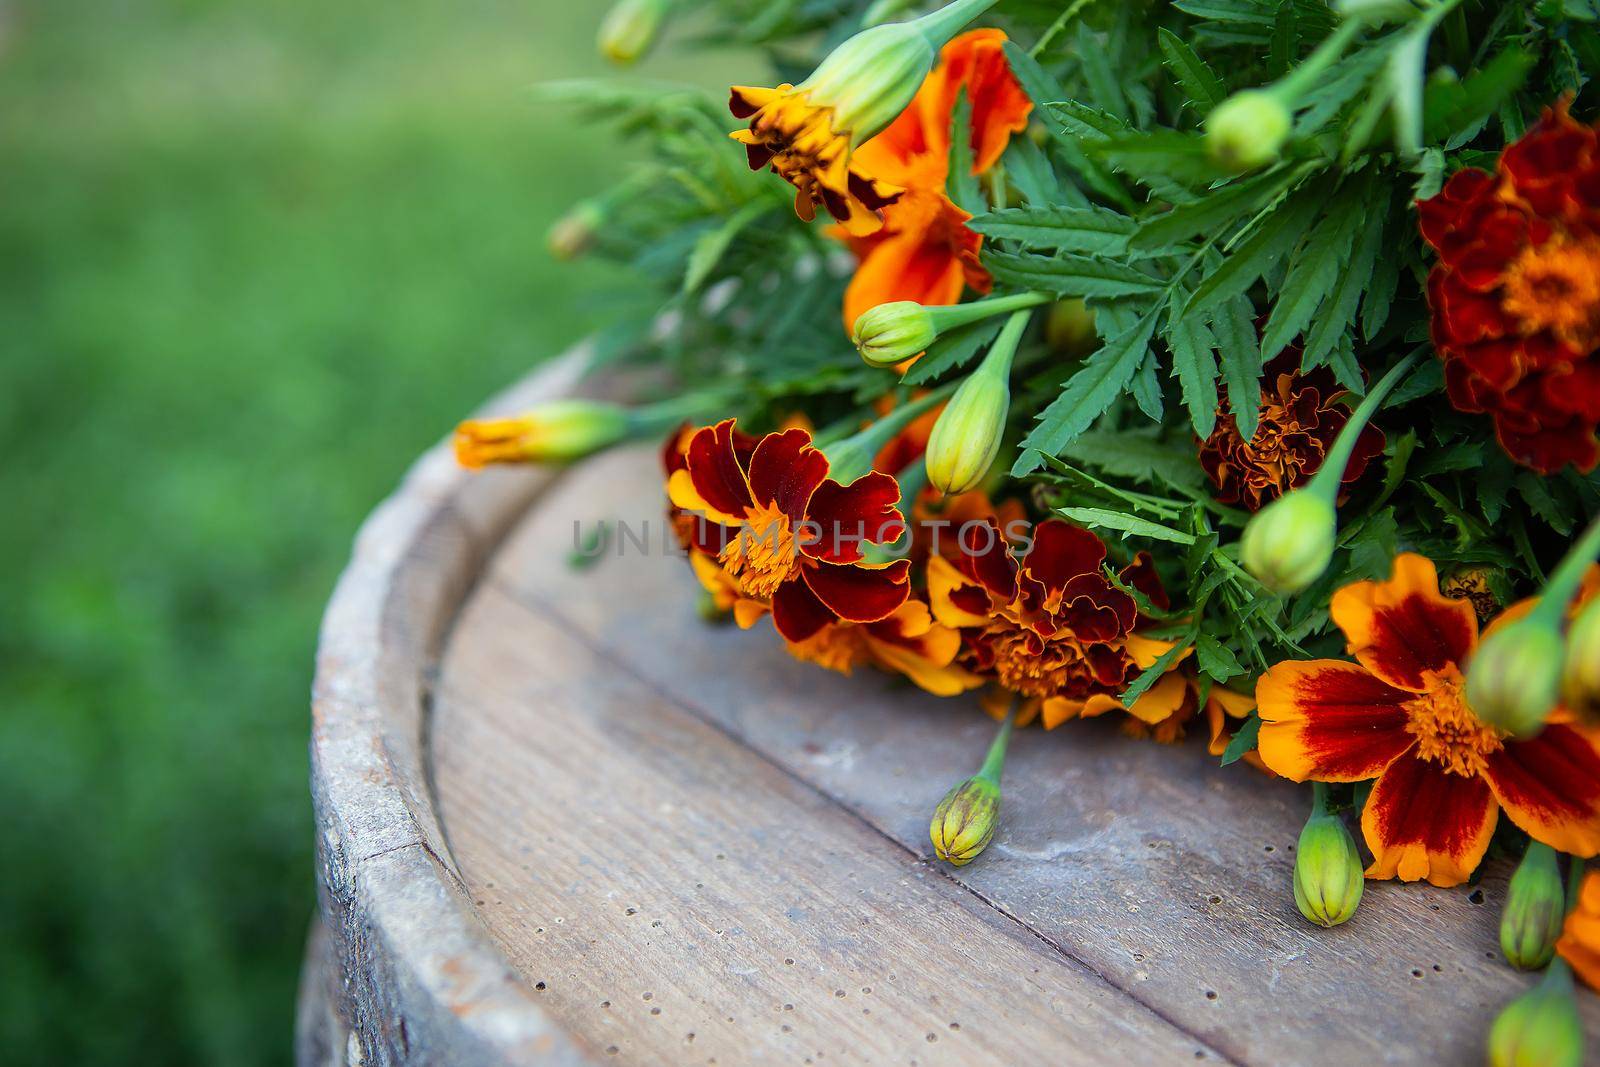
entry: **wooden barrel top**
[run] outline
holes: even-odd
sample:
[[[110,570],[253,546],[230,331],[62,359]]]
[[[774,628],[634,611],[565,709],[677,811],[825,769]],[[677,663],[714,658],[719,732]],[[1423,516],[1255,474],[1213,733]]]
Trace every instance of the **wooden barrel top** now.
[[[427,455],[364,529],[324,624],[314,699],[313,771],[324,918],[301,1012],[330,1022],[302,1047],[302,1062],[741,1064],[1465,1063],[1479,1061],[1489,1018],[1530,981],[1500,961],[1496,930],[1509,867],[1494,862],[1473,890],[1370,882],[1357,918],[1332,932],[1307,926],[1288,891],[1305,792],[1240,764],[1222,770],[1198,742],[1170,747],[1123,737],[1106,719],[1018,734],[1007,766],[1003,826],[982,858],[961,870],[932,862],[927,818],[946,787],[972,770],[993,729],[970,698],[938,699],[876,673],[845,678],[790,659],[772,633],[706,625],[696,614],[697,586],[683,561],[663,551],[660,477],[653,447],[619,449],[567,470],[458,472],[441,448]],[[573,567],[574,532],[603,519],[649,533],[647,548],[616,538],[588,567]],[[496,401],[497,411],[570,389],[576,361],[564,360]],[[1600,1046],[1600,1000],[1582,996],[1590,1042]]]

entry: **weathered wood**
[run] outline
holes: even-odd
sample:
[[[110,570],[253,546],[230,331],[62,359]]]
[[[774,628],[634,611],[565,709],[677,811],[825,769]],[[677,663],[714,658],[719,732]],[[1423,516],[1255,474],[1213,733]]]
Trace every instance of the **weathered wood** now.
[[[1197,746],[1164,747],[1122,738],[1106,720],[1018,736],[1008,768],[1004,828],[981,860],[956,872],[927,861],[926,817],[945,787],[971,769],[992,728],[966,699],[938,700],[877,675],[844,679],[789,659],[772,635],[705,626],[695,615],[696,586],[681,560],[635,549],[579,572],[567,567],[575,520],[647,521],[659,549],[661,496],[653,451],[639,447],[565,471],[458,472],[442,449],[429,453],[363,530],[325,621],[313,702],[312,758],[324,931],[309,946],[298,1043],[300,1063],[752,1063],[844,1060],[938,1063],[1174,1062],[1198,1057],[1243,1063],[1470,1062],[1478,1058],[1489,1015],[1528,981],[1499,963],[1494,933],[1507,870],[1494,864],[1475,893],[1374,883],[1355,921],[1330,933],[1307,928],[1287,895],[1303,793],[1240,766],[1223,771]],[[495,402],[502,411],[571,388],[576,360],[564,362]],[[1600,1005],[1583,996],[1590,1039],[1600,1045]]]
[[[1023,924],[1064,959],[1085,965],[1125,994],[1231,1059],[1249,1063],[1468,1062],[1479,1056],[1488,1018],[1528,980],[1500,962],[1495,932],[1508,869],[1493,863],[1475,891],[1371,882],[1357,919],[1333,932],[1312,928],[1298,916],[1289,894],[1295,840],[1304,817],[1305,792],[1239,764],[1224,771],[1199,745],[1163,746],[1127,739],[1103,720],[1019,736],[1008,763],[1004,828],[984,858],[949,875],[999,912]],[[500,611],[494,625],[515,632],[553,623],[585,640],[600,659],[726,733],[853,812],[913,855],[928,855],[927,816],[946,786],[971,770],[992,728],[967,698],[940,700],[881,676],[838,677],[787,657],[772,634],[708,627],[695,619],[696,586],[680,560],[630,550],[578,572],[565,565],[574,520],[617,519],[659,530],[659,485],[653,455],[642,450],[603,457],[544,499],[491,564],[491,582],[525,607],[525,624]],[[510,694],[509,715],[520,704],[529,720],[526,735],[508,734],[495,764],[515,767],[521,752],[547,745],[534,703]],[[1600,1040],[1600,1002],[1583,996],[1590,1033]],[[482,840],[460,853],[471,883]],[[528,883],[498,881],[497,896],[511,901]],[[490,923],[510,943],[513,927]],[[477,640],[464,626],[455,641]]]

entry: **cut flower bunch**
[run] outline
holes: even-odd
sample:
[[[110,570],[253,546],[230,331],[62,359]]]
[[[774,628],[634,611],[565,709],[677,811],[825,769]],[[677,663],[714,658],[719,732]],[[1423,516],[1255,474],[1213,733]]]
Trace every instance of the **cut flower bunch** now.
[[[601,50],[624,64],[683,32],[765,53],[773,71],[714,99],[693,90],[615,81],[558,84],[544,90],[642,136],[650,152],[612,187],[575,206],[551,232],[551,254],[621,259],[640,275],[595,350],[686,387],[645,407],[576,400],[458,429],[462,464],[568,461],[632,438],[659,439],[669,520],[711,616],[768,633],[798,659],[844,674],[872,668],[1001,720],[987,759],[932,812],[935,854],[957,866],[977,859],[996,831],[1005,753],[1035,730],[1087,729],[1074,720],[1107,717],[1132,737],[1170,744],[1198,733],[1227,774],[1270,774],[1307,784],[1308,815],[1288,892],[1308,921],[1327,928],[1356,919],[1365,880],[1469,884],[1490,857],[1518,859],[1499,931],[1507,963],[1546,975],[1488,1031],[1493,1063],[1579,1063],[1583,1055],[1573,981],[1600,982],[1600,875],[1584,869],[1600,848],[1600,94],[1600,12],[1585,0],[1241,0],[756,4],[743,0],[623,0],[603,24]]]

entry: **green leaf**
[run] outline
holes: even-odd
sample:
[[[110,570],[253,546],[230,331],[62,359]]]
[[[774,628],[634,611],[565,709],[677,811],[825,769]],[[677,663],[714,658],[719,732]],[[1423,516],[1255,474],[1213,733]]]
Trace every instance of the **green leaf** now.
[[[1391,54],[1386,65],[1386,76],[1391,99],[1390,103],[1396,146],[1401,156],[1409,160],[1419,154],[1423,146],[1423,68],[1429,38],[1436,23],[1433,18],[1421,18],[1403,33],[1399,44]]]
[[[1574,519],[1558,504],[1545,480],[1531,471],[1526,471],[1516,477],[1514,484],[1519,494],[1535,514],[1557,533],[1564,536],[1571,533]]]
[[[1186,441],[1181,448],[1161,442],[1145,429],[1126,431],[1086,431],[1064,449],[1062,454],[1071,460],[1091,466],[1115,478],[1136,482],[1157,482],[1181,489],[1196,489],[1205,481],[1205,474],[1195,462],[1192,443]]]
[[[1064,385],[1061,393],[1038,417],[1038,421],[1021,443],[1022,452],[1012,469],[1012,476],[1019,477],[1038,468],[1046,457],[1056,456],[1095,421],[1122,392],[1141,365],[1155,327],[1159,307],[1153,307],[1136,323],[1103,345]]]
[[[1217,365],[1214,355],[1214,340],[1209,330],[1204,324],[1193,319],[1171,319],[1166,340],[1172,353],[1172,373],[1179,381],[1182,394],[1195,434],[1204,441],[1214,430],[1218,404]]]
[[[1050,257],[985,248],[981,258],[997,280],[1015,286],[1052,292],[1067,296],[1119,297],[1161,291],[1163,283],[1119,262],[1066,253]]]
[[[1030,99],[1035,102],[1034,114],[1042,120],[1047,130],[1058,139],[1068,143],[1074,143],[1059,115],[1046,105],[1065,99],[1067,95],[1053,76],[1046,72],[1028,52],[1014,41],[1006,40],[1002,46],[1010,69]]]
[[[1199,114],[1203,115],[1228,96],[1223,82],[1188,44],[1167,28],[1161,27],[1159,31],[1159,45],[1165,64]]]
[[[1013,137],[1003,158],[1006,176],[1023,195],[1031,206],[1046,207],[1062,199],[1072,199],[1075,206],[1087,206],[1087,201],[1074,185],[1060,182],[1046,154],[1029,137]]]
[[[1339,275],[1337,283],[1305,338],[1305,361],[1308,366],[1317,365],[1332,352],[1348,326],[1353,322],[1363,290],[1371,280],[1379,251],[1385,222],[1385,212],[1369,208],[1359,239],[1349,260]]]
[[[1284,170],[1240,181],[1211,192],[1192,202],[1180,205],[1142,224],[1129,242],[1130,247],[1144,250],[1157,249],[1180,243],[1200,234],[1213,232],[1249,212],[1259,210],[1287,189],[1301,174],[1295,170]]]
[[[1124,537],[1135,536],[1181,544],[1191,544],[1195,540],[1193,535],[1158,523],[1121,512],[1089,507],[1063,507],[1055,510],[1062,516],[1089,527],[1120,532]]]
[[[688,294],[697,291],[716,267],[734,239],[742,229],[767,210],[766,204],[757,203],[747,205],[716,228],[702,234],[696,239],[687,259],[682,285],[682,292]]]
[[[1317,184],[1287,199],[1281,207],[1259,223],[1253,235],[1222,261],[1221,265],[1202,278],[1184,308],[1183,317],[1195,315],[1243,293],[1299,241],[1323,205]]]
[[[1032,206],[1007,208],[976,216],[967,223],[970,229],[991,239],[1015,240],[1025,247],[1085,254],[1119,255],[1125,250],[1128,236],[1134,232],[1137,224],[1130,217],[1099,207],[1076,208],[1047,205]]]
[[[1356,183],[1338,198],[1323,221],[1307,237],[1291,263],[1283,285],[1276,297],[1267,323],[1263,330],[1261,346],[1263,360],[1270,360],[1291,343],[1307,327],[1318,308],[1332,291],[1347,260],[1357,228],[1366,220],[1360,193],[1366,183]]]
[[[1154,348],[1148,350],[1144,361],[1131,382],[1130,390],[1141,411],[1153,422],[1159,424],[1164,420],[1164,401],[1157,372],[1158,359]]]
[[[1221,766],[1228,766],[1240,760],[1248,753],[1256,748],[1261,722],[1259,715],[1254,710],[1243,722],[1230,741],[1221,758]]]
[[[958,92],[952,112],[947,187],[948,195],[957,206],[970,213],[983,210],[986,202],[973,169],[973,157],[971,145],[971,107],[964,85]]]
[[[1202,188],[1224,176],[1207,153],[1203,139],[1197,135],[1168,130],[1158,130],[1149,132],[1131,131],[1119,133],[1089,143],[1090,151],[1117,170],[1125,172],[1167,199],[1190,198],[1192,188]]]
[[[1422,124],[1425,138],[1430,142],[1443,140],[1455,134],[1481,126],[1524,82],[1534,63],[1534,56],[1517,48],[1511,47],[1501,52],[1485,66],[1460,82],[1445,82],[1428,87],[1423,108]]]
[[[1132,131],[1128,124],[1110,113],[1073,99],[1058,99],[1044,104],[1044,110],[1055,116],[1064,129],[1076,137],[1090,141],[1096,141]]]
[[[1088,89],[1093,103],[1108,113],[1125,122],[1129,119],[1128,106],[1120,85],[1118,74],[1113,71],[1106,50],[1086,23],[1079,21],[1077,28],[1077,54],[1084,82]]]
[[[1193,637],[1187,636],[1181,639],[1140,674],[1118,698],[1125,707],[1130,707],[1157,681],[1174,666],[1187,650]]]
[[[998,334],[1005,320],[1005,316],[996,316],[940,336],[902,378],[903,384],[916,385],[931,381],[954,369],[964,366],[980,352],[986,350]]]
[[[1210,325],[1216,339],[1231,411],[1240,435],[1246,441],[1252,440],[1259,421],[1261,392],[1259,382],[1263,363],[1257,331],[1254,322],[1254,309],[1247,297],[1237,296],[1224,305]]]
[[[1218,682],[1225,683],[1228,679],[1244,674],[1245,670],[1231,651],[1212,636],[1203,632],[1198,635],[1196,643],[1196,651],[1199,668]]]
[[[1291,0],[1280,0],[1275,15],[1267,59],[1267,68],[1274,78],[1280,77],[1288,72],[1297,55],[1298,39],[1294,5]]]

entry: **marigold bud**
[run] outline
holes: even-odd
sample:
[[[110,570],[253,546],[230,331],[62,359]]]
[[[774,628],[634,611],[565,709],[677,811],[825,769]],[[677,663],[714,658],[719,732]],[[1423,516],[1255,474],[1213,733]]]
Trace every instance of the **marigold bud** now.
[[[573,260],[584,254],[592,246],[604,220],[604,209],[594,201],[581,201],[552,224],[546,236],[547,250],[554,259],[565,262]]]
[[[892,366],[911,358],[926,350],[939,336],[932,311],[918,302],[906,300],[881,304],[869,309],[856,319],[852,333],[852,341],[866,363],[879,367]]]
[[[1563,960],[1555,959],[1539,984],[1510,1003],[1494,1021],[1489,1035],[1488,1058],[1492,1067],[1581,1067],[1584,1051],[1584,1030],[1574,999],[1572,973]]]
[[[1346,922],[1355,914],[1364,889],[1364,872],[1355,841],[1344,820],[1323,810],[1316,810],[1308,819],[1299,837],[1293,880],[1295,902],[1302,915],[1311,922],[1329,928]]]
[[[1588,723],[1600,723],[1600,597],[1596,597],[1579,614],[1570,626],[1567,634],[1562,686],[1564,706],[1576,716]]]
[[[513,417],[463,421],[454,434],[454,449],[460,466],[475,470],[492,463],[543,462],[563,462],[583,457],[622,440],[629,432],[631,421],[629,410],[620,406],[591,400],[571,399],[550,402]]]
[[[1556,942],[1562,932],[1566,911],[1565,887],[1560,874],[1555,851],[1550,846],[1531,840],[1524,857],[1510,881],[1507,898],[1500,925],[1500,943],[1507,961],[1521,970],[1538,970],[1548,964],[1554,955]]]
[[[996,829],[1002,792],[997,782],[982,774],[969,778],[952,788],[937,806],[930,827],[930,837],[938,857],[956,866],[965,865],[978,856],[990,842]]]
[[[1249,89],[1235,93],[1216,107],[1207,118],[1205,124],[1206,145],[1211,158],[1220,166],[1232,171],[1244,171],[1254,169],[1276,159],[1290,131],[1292,120],[1289,110],[1275,94],[1267,90]]]
[[[998,454],[1009,408],[1009,361],[1005,373],[995,374],[985,367],[972,374],[963,382],[938,418],[928,438],[925,461],[929,483],[947,496],[962,493],[974,488],[989,470]]]
[[[1290,491],[1255,514],[1246,525],[1240,546],[1244,566],[1269,589],[1284,594],[1294,593],[1314,582],[1326,569],[1332,559],[1337,537],[1337,514],[1332,503],[1316,492],[1301,489]]]
[[[603,19],[597,37],[597,45],[603,56],[620,65],[629,65],[639,59],[654,43],[668,6],[667,0],[618,0]]]
[[[1467,665],[1465,695],[1469,708],[1486,724],[1522,737],[1537,733],[1558,702],[1565,648],[1558,629],[1537,618],[1525,618],[1494,631],[1484,639]]]
[[[906,108],[934,64],[936,49],[913,23],[890,23],[861,31],[835,48],[796,90],[807,95],[812,105],[832,109],[832,132],[848,137],[853,148],[883,129]]]

